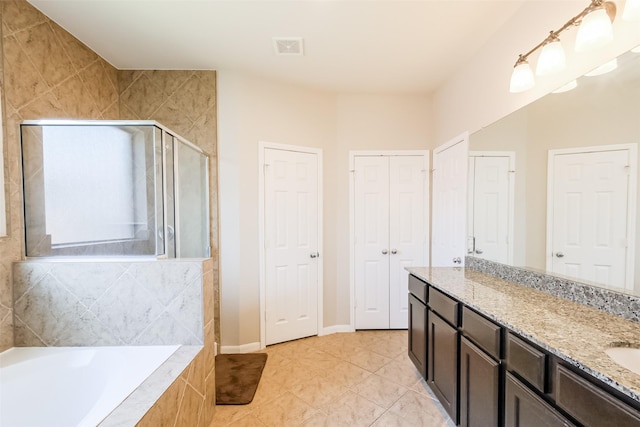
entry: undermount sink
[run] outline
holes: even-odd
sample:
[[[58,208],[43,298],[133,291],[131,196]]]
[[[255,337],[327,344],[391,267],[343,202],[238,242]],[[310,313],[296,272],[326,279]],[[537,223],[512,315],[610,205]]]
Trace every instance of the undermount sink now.
[[[626,347],[612,347],[605,350],[606,354],[616,363],[621,366],[631,371],[640,375],[640,348]]]

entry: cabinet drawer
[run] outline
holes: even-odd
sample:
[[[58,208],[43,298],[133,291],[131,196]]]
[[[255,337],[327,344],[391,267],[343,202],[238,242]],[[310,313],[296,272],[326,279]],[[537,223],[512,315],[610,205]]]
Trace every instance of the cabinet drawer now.
[[[507,372],[506,376],[505,395],[505,427],[523,427],[534,426],[557,427],[567,427],[574,425],[551,406],[532,392],[523,384]]]
[[[587,427],[594,426],[636,427],[640,425],[640,412],[627,405],[563,366],[557,364],[556,373],[556,404],[581,423]]]
[[[507,369],[517,374],[541,392],[546,392],[546,381],[547,355],[509,332],[507,335],[506,353]]]
[[[465,306],[463,307],[462,324],[463,334],[468,337],[487,353],[496,359],[500,359],[501,353],[501,327]]]
[[[408,284],[408,288],[410,293],[414,295],[419,300],[426,304],[427,302],[427,283],[426,283],[412,275],[409,275]]]
[[[428,303],[430,308],[441,316],[445,320],[456,327],[459,326],[459,302],[431,287],[428,289],[428,296],[429,300]]]

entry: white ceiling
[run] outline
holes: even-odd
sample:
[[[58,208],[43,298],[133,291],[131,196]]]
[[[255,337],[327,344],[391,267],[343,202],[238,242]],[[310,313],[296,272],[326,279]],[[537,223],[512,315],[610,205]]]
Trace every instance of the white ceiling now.
[[[383,93],[430,93],[482,46],[500,26],[522,6],[524,0],[358,0],[291,0],[287,1],[257,0],[28,0],[35,6],[119,69],[198,69],[237,70],[329,91]],[[274,54],[272,37],[304,37],[305,56],[278,56]]]

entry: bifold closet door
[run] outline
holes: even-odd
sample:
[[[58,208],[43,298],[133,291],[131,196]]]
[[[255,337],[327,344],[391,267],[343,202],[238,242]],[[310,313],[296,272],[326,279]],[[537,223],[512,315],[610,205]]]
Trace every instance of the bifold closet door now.
[[[354,214],[355,240],[355,329],[403,329],[408,327],[408,280],[405,266],[427,266],[426,251],[426,214],[426,159],[421,155],[401,156],[355,156]]]
[[[355,224],[355,311],[356,329],[389,329],[389,161],[387,156],[357,156],[355,160],[355,204],[354,208]]]
[[[426,266],[427,225],[426,198],[426,178],[427,170],[424,156],[393,156],[389,158],[389,173],[389,244],[390,248],[389,261],[390,265],[389,288],[389,329],[403,329],[408,327],[408,273],[405,268],[411,266]]]

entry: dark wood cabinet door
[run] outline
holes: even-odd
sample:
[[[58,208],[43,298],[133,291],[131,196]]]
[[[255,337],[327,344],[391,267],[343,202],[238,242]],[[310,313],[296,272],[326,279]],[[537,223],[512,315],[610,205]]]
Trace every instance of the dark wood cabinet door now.
[[[500,378],[500,364],[462,336],[460,346],[460,426],[465,427],[498,427],[500,410],[499,404]]]
[[[561,427],[574,426],[568,420],[509,373],[506,374],[505,395],[505,427]]]
[[[427,380],[430,387],[442,405],[456,425],[458,424],[458,334],[457,330],[441,319],[438,315],[431,311],[428,312],[428,331],[427,335],[428,339],[428,375]]]
[[[629,406],[590,382],[563,366],[557,364],[556,371],[556,404],[583,425],[587,427],[613,426],[618,427],[640,427],[640,411]]]
[[[426,377],[427,363],[427,309],[426,305],[411,294],[409,294],[408,343],[408,355],[424,379]]]

